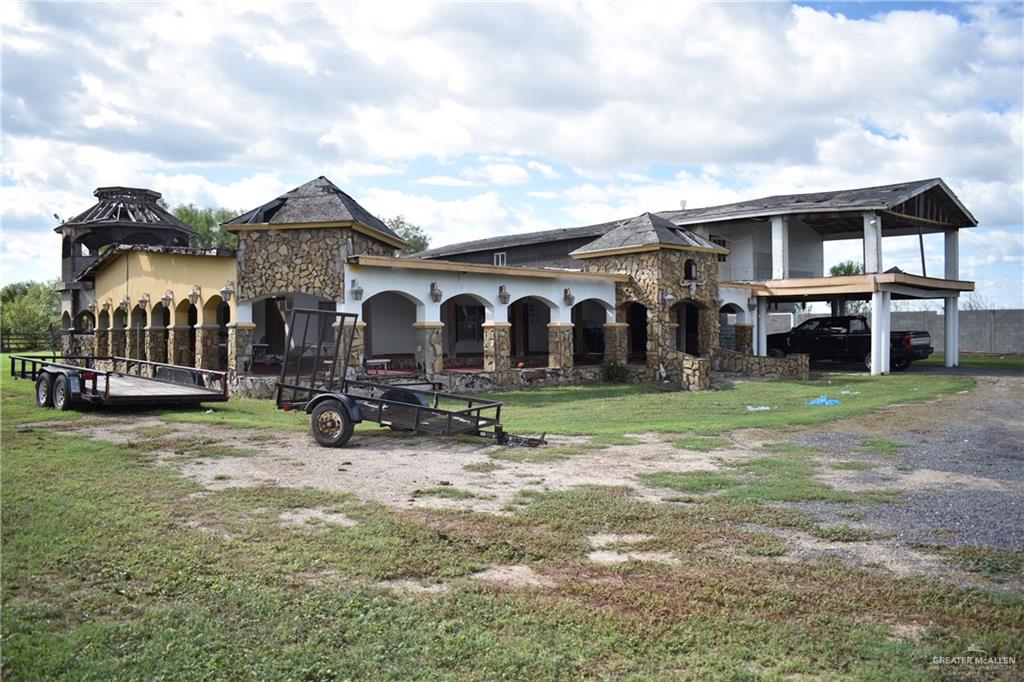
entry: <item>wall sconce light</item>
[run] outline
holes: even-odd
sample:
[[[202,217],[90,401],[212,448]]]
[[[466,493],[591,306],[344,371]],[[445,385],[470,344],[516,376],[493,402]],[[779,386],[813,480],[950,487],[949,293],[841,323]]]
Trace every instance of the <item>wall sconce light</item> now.
[[[147,291],[139,298],[138,303],[142,308],[146,308],[148,306],[151,299],[150,295]]]
[[[201,289],[198,285],[194,285],[192,289],[188,295],[188,298],[191,304],[195,305],[199,299],[201,295]]]
[[[575,297],[572,292],[570,288],[564,288],[563,299],[567,305],[572,306],[575,301]]]
[[[230,281],[225,283],[224,287],[219,290],[220,295],[225,302],[229,302],[234,291],[233,285]]]
[[[109,311],[112,307],[113,303],[112,299],[108,298],[102,305],[104,311]]]
[[[92,313],[95,313],[97,306],[95,302],[91,302],[87,307],[88,311]]]
[[[747,301],[747,305],[748,309],[752,309],[756,307],[757,303],[757,298],[753,296],[749,296]]]
[[[671,307],[676,299],[675,295],[670,292],[663,289],[661,297],[663,302],[666,307]]]
[[[119,304],[120,308],[127,312],[130,309],[131,301],[130,297],[126,294],[123,298]]]
[[[440,303],[443,297],[443,292],[437,284],[437,282],[432,282],[430,286],[430,297],[432,301],[436,303]]]
[[[160,299],[164,307],[169,309],[174,299],[173,293],[171,290],[167,290],[164,295]]]
[[[499,300],[502,305],[507,305],[510,299],[510,293],[505,285],[500,285],[498,291],[498,296]]]
[[[351,296],[354,301],[358,301],[362,300],[364,290],[359,284],[357,279],[353,278],[349,289]]]

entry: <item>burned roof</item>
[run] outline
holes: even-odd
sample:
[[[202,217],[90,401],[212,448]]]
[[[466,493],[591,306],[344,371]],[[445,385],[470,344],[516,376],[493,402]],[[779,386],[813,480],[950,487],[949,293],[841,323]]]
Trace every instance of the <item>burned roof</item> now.
[[[585,226],[506,235],[470,241],[431,249],[415,254],[416,257],[431,259],[472,252],[515,247],[531,244],[597,237],[618,226],[622,220]]]
[[[78,275],[77,280],[89,279],[111,262],[121,255],[133,252],[212,257],[235,257],[235,250],[220,247],[208,248],[179,246],[126,244],[112,245]]]
[[[624,250],[662,246],[675,247],[727,254],[728,250],[715,244],[707,239],[654,214],[646,213],[639,216],[619,222],[616,226],[599,238],[570,253],[574,257],[591,255],[616,250]]]
[[[961,225],[976,226],[977,221],[939,177],[922,180],[871,187],[798,194],[778,195],[717,206],[659,212],[658,215],[680,225],[798,213],[842,212],[851,211],[886,210],[899,206],[913,197],[935,188],[942,190],[950,211],[960,213],[959,220]]]
[[[54,229],[59,232],[66,228],[73,227],[99,228],[104,227],[140,227],[148,229],[167,229],[191,235],[196,232],[191,227],[178,219],[159,204],[161,194],[150,189],[114,186],[97,188],[93,194],[99,201],[88,209],[62,223]]]
[[[354,199],[322,175],[315,179],[291,190],[282,195],[223,224],[227,228],[257,224],[280,225],[315,223],[355,222],[404,243],[401,237],[378,218],[365,209]]]

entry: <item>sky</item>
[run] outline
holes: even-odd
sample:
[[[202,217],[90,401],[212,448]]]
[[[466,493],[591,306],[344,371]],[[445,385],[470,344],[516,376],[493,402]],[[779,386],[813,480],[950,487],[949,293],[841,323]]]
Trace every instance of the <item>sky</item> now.
[[[2,5],[2,281],[57,278],[60,268],[54,213],[66,219],[91,206],[96,186],[140,186],[160,191],[168,202],[248,210],[323,174],[381,218],[401,215],[426,229],[434,246],[496,235],[602,222],[660,210],[704,206],[776,194],[876,185],[941,176],[981,223],[961,233],[961,278],[976,280],[983,300],[1000,307],[1024,307],[1024,145],[1022,141],[1022,5],[1018,3],[673,3],[510,4],[17,3]],[[920,273],[917,238],[884,239],[883,265]],[[861,255],[860,241],[827,242],[825,265]],[[942,239],[926,236],[927,271],[942,273]]]

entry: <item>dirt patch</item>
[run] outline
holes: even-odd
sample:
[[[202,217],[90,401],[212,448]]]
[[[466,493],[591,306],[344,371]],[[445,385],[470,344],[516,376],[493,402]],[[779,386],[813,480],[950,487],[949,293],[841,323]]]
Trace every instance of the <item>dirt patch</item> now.
[[[513,588],[548,588],[553,587],[557,584],[552,578],[539,574],[530,567],[525,565],[496,565],[472,575],[472,579]]]
[[[656,536],[645,534],[620,534],[607,533],[587,536],[592,547],[596,548],[601,548],[619,545],[633,545],[654,540]]]
[[[830,469],[825,467],[818,472],[818,478],[835,488],[855,492],[877,489],[879,476],[887,480],[886,485],[902,491],[929,490],[946,488],[1005,492],[1024,495],[1024,482],[1003,480],[970,475],[961,473],[929,469],[915,469],[911,471],[902,471],[894,467],[877,467],[867,475],[859,471]]]
[[[401,594],[412,595],[434,595],[446,593],[450,590],[450,586],[445,583],[424,584],[418,581],[409,579],[394,579],[377,582],[376,586]]]
[[[283,525],[295,527],[304,527],[324,524],[345,527],[351,527],[357,525],[356,521],[339,512],[321,509],[295,509],[286,511],[280,514],[279,518]]]
[[[639,562],[647,562],[678,565],[682,562],[670,552],[640,551],[595,550],[588,554],[588,558],[591,562],[604,565],[611,565],[625,563],[632,561]]]

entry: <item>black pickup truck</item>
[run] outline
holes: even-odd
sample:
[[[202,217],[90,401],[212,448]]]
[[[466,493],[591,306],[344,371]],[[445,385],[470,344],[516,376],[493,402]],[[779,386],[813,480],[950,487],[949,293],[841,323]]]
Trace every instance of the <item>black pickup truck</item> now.
[[[790,353],[809,354],[812,361],[827,360],[842,362],[863,362],[870,370],[871,334],[867,319],[863,316],[840,316],[809,319],[788,332],[768,335],[768,351],[771,356],[782,357]],[[930,335],[927,331],[896,331],[891,333],[890,344],[890,362],[892,371],[902,371],[909,367],[913,361],[927,358],[933,351]]]

